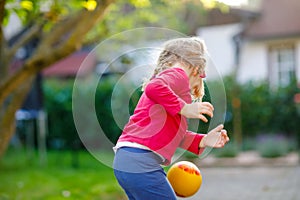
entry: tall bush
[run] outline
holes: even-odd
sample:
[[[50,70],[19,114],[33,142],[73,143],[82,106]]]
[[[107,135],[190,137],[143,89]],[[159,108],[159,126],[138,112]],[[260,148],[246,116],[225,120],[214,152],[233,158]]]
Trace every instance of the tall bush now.
[[[72,110],[72,93],[73,81],[69,80],[62,81],[50,80],[45,81],[43,86],[44,94],[44,98],[45,108],[48,115],[48,142],[50,147],[57,148],[72,148],[72,144],[74,144],[79,139],[76,133],[76,129],[73,121]]]
[[[74,80],[46,80],[43,87],[45,96],[45,108],[48,114],[48,130],[49,128],[48,140],[50,147],[57,148],[72,148],[72,145],[77,144],[78,146],[78,141],[80,142],[75,126],[73,118],[72,109],[72,92]],[[121,130],[116,124],[111,111],[111,97],[116,80],[114,76],[107,76],[109,77],[102,78],[100,83],[98,85],[97,90],[95,94],[95,105],[98,121],[103,131],[112,142],[115,143],[121,132]],[[87,127],[87,131],[90,129]]]
[[[241,109],[242,113],[242,130],[244,138],[252,138],[261,133],[283,133],[289,136],[295,136],[299,133],[300,127],[299,118],[293,98],[298,89],[296,84],[292,84],[286,87],[278,88],[270,88],[266,82],[248,82],[244,84],[240,84]],[[230,116],[232,113],[232,109],[229,103],[227,107],[226,127],[231,133],[232,129],[232,120]],[[227,97],[227,102],[231,102],[232,96],[230,96],[231,82],[231,78],[224,78]]]
[[[300,134],[300,119],[293,98],[298,89],[295,84],[287,87],[274,90],[270,89],[267,83],[259,83],[249,82],[240,86],[240,92],[242,115],[242,130],[244,138],[254,138],[262,133],[278,133],[293,137]],[[49,80],[44,83],[45,105],[48,114],[49,128],[49,142],[57,146],[65,144],[65,147],[70,147],[74,141],[78,141],[78,137],[73,120],[72,111],[72,94],[73,80],[65,81]],[[117,75],[104,77],[99,84],[95,96],[95,104],[98,120],[101,127],[111,142],[115,143],[121,133],[121,127],[117,125],[111,110],[112,92],[118,92],[117,97],[123,102],[122,98],[126,98],[126,88],[119,88],[121,91],[114,91],[115,85],[118,79]],[[224,77],[224,83],[228,102],[226,115],[225,126],[230,136],[232,132],[232,110],[230,102],[232,98],[230,90],[231,88],[231,79]],[[137,88],[131,95],[129,101],[129,107],[122,104],[119,115],[127,108],[131,115],[135,107],[141,94],[140,88]],[[208,123],[204,125],[201,122],[197,130],[204,134],[207,130]],[[205,93],[208,94],[206,101],[210,101],[209,90]],[[123,125],[128,119],[124,117]]]

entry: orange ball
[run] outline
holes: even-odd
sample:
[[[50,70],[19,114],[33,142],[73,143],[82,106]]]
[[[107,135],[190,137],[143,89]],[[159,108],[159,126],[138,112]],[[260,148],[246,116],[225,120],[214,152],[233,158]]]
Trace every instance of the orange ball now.
[[[171,166],[167,173],[167,177],[171,185],[175,192],[178,197],[189,197],[193,195],[198,191],[201,186],[202,182],[202,176],[200,172],[200,171],[196,165],[190,162],[186,161],[180,161]]]

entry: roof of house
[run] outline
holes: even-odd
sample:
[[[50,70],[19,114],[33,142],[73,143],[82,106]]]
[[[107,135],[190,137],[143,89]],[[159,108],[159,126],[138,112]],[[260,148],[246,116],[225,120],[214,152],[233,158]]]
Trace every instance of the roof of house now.
[[[300,0],[290,0],[286,1],[278,0],[262,0],[261,5],[261,9],[260,11],[261,15],[255,20],[248,24],[243,33],[243,36],[248,38],[257,39],[275,38],[282,37],[287,37],[300,36]]]
[[[215,8],[202,15],[200,20],[202,21],[201,26],[213,26],[232,23],[237,23],[241,21],[241,20],[240,16],[235,14],[231,9],[227,12],[223,12],[223,11],[217,8]]]
[[[43,70],[43,76],[46,77],[60,77],[64,78],[69,77],[75,77],[80,69],[80,74],[77,75],[82,76],[83,76],[87,75],[93,71],[96,65],[96,58],[93,54],[89,54],[89,52],[87,51],[80,51],[74,53],[67,57],[59,61],[47,68]],[[84,59],[88,56],[89,55],[88,59]]]
[[[207,26],[213,26],[222,25],[226,24],[239,23],[245,20],[245,19],[249,20],[255,19],[259,16],[259,12],[242,8],[239,8],[231,7],[227,10],[223,11],[222,9],[218,8],[214,8],[210,10],[206,13],[201,15],[201,19],[198,19],[201,21],[200,25],[204,27]]]
[[[244,23],[245,26],[243,31],[241,34],[244,38],[253,39],[263,39],[274,38],[291,37],[300,36],[300,0],[290,0],[286,1],[280,0],[261,0],[260,8],[255,10],[247,9],[247,7],[239,8],[230,8],[228,12],[223,12],[217,8],[211,10],[204,16],[202,16],[202,26],[211,26],[227,24],[238,23]]]

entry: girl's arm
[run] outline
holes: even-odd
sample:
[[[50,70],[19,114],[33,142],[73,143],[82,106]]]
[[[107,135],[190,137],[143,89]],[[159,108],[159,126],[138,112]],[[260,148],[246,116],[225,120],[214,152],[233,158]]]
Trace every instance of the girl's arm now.
[[[180,147],[198,155],[200,155],[203,151],[205,147],[222,148],[229,141],[229,137],[227,135],[227,131],[225,130],[223,125],[221,124],[212,130],[207,134],[198,134],[191,131],[187,131],[184,138],[181,143]]]
[[[171,90],[169,86],[165,84],[160,80],[156,80],[155,82],[151,82],[146,86],[145,91],[146,96],[150,99],[154,101],[154,102],[163,106],[167,112],[174,116],[174,115],[178,114],[185,104],[185,101],[184,101],[175,94],[173,90]]]
[[[227,131],[223,128],[225,127],[221,124],[209,132],[206,136],[202,138],[201,142],[199,144],[199,148],[210,147],[216,148],[220,148],[224,147],[224,146],[228,141],[229,143],[229,136],[228,138]]]
[[[169,114],[173,115],[177,115],[186,103],[179,95],[182,93],[189,93],[189,85],[188,80],[183,70],[178,68],[172,68],[163,72],[157,77],[151,80],[145,87],[144,91],[147,97],[156,103],[162,105]]]
[[[180,148],[182,148],[191,152],[197,155],[199,155],[203,152],[204,148],[199,148],[199,145],[200,143],[206,135],[207,134],[198,134],[194,132],[190,131],[187,131],[183,139],[180,144]]]

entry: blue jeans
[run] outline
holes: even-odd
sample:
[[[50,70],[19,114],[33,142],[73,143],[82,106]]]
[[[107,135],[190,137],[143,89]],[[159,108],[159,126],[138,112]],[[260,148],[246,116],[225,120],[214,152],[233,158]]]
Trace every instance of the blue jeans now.
[[[171,186],[166,177],[166,175],[163,169],[160,165],[161,159],[157,155],[150,151],[136,148],[126,147],[121,147],[117,152],[115,156],[114,163],[114,173],[120,185],[124,190],[130,200],[176,200],[176,196]]]

